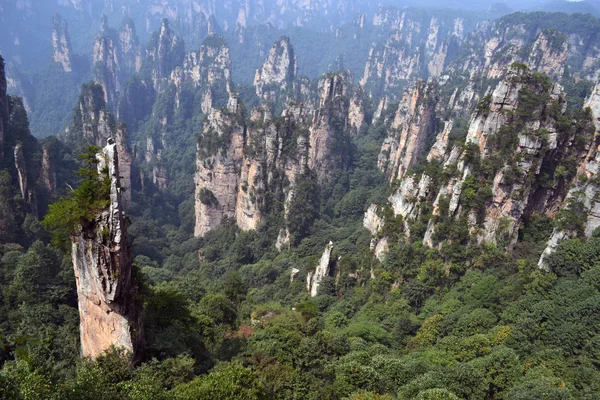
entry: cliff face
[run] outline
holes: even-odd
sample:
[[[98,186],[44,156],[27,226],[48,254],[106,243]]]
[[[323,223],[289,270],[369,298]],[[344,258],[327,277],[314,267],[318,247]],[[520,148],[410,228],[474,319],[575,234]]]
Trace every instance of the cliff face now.
[[[257,96],[263,100],[276,102],[278,92],[284,92],[291,89],[293,83],[297,75],[297,60],[292,46],[288,37],[282,37],[272,47],[261,69],[257,70],[254,80],[254,84]]]
[[[432,15],[426,16],[417,12],[403,10],[392,8],[380,8],[373,19],[373,26],[391,31],[384,44],[374,43],[369,52],[369,56],[360,83],[375,100],[384,97],[389,101],[398,101],[403,89],[412,84],[418,79],[438,78],[453,60],[468,33],[473,27],[473,22],[449,15]]]
[[[333,243],[330,241],[326,247],[319,261],[319,264],[316,266],[315,271],[309,273],[307,277],[307,284],[306,286],[312,298],[319,294],[319,288],[322,281],[326,276],[330,276],[332,272],[332,264],[334,260],[332,260]]]
[[[239,173],[242,161],[245,130],[242,113],[236,97],[231,97],[226,109],[214,109],[209,113],[207,122],[198,144],[198,153],[195,178],[196,190],[196,214],[195,235],[200,236],[220,225],[223,217],[231,217],[235,216],[237,192],[240,177]]]
[[[4,151],[5,127],[8,121],[8,105],[6,93],[7,89],[7,83],[5,73],[5,67],[3,58],[0,55],[0,162],[3,162]]]
[[[284,202],[287,217],[287,207],[295,194],[294,189],[298,180],[308,173],[308,149],[311,108],[301,104],[290,106],[284,110],[281,118],[274,118],[268,105],[259,106],[253,111],[248,126],[245,125],[236,97],[231,97],[227,109],[223,110],[218,109],[211,111],[198,145],[196,172],[196,236],[202,236],[219,225],[223,217],[232,217],[240,228],[246,230],[256,229],[267,213],[272,210],[273,200],[277,198]],[[284,229],[280,242],[280,247],[287,245],[289,239]]]
[[[42,164],[41,166],[39,180],[42,186],[43,187],[50,192],[55,192],[57,183],[56,170],[48,146],[44,145],[42,148]]]
[[[128,143],[126,126],[117,123],[115,117],[107,108],[102,87],[98,84],[89,84],[84,86],[80,95],[77,108],[75,110],[72,123],[66,130],[66,139],[77,149],[82,149],[87,145],[103,146],[109,138],[114,138],[119,154],[119,170],[121,174],[121,179],[120,183],[125,190],[122,195],[123,201],[127,204],[131,199],[131,180],[132,158]]]
[[[437,95],[436,90],[424,82],[420,82],[406,92],[400,102],[390,126],[388,136],[383,143],[378,160],[378,168],[388,175],[391,181],[403,177],[408,169],[424,154],[427,139],[435,132],[436,112]],[[443,147],[444,143],[440,143],[438,147]]]
[[[229,49],[226,42],[222,37],[215,35],[210,35],[203,43],[199,51],[186,54],[183,63],[183,67],[176,67],[171,74],[170,81],[175,84],[177,89],[176,104],[179,105],[179,99],[182,91],[187,84],[195,88],[201,87],[202,91],[201,111],[207,115],[211,109],[224,106],[223,100],[228,98],[231,88],[231,62]]]
[[[590,116],[581,116],[577,123],[565,125],[563,116],[566,106],[566,99],[561,87],[542,75],[532,74],[525,67],[514,67],[487,97],[481,100],[469,123],[463,145],[452,145],[448,140],[452,120],[433,131],[438,133],[427,157],[430,166],[421,174],[403,172],[390,175],[399,180],[398,189],[388,198],[394,214],[403,216],[405,235],[423,235],[423,243],[433,247],[443,241],[489,243],[510,247],[517,239],[519,225],[523,217],[535,212],[550,215],[556,215],[568,188],[570,180],[577,175],[572,160],[583,161],[593,140]],[[420,129],[408,134],[409,142],[419,143]],[[423,120],[435,118],[424,109],[415,114]],[[365,218],[365,225],[373,231],[378,231],[370,218]],[[405,157],[411,153],[411,148],[400,153]],[[400,115],[415,115],[410,111]]]
[[[109,139],[108,144],[98,156],[99,160],[98,169],[100,173],[107,166],[111,178],[110,206],[97,216],[96,220],[88,226],[82,226],[80,231],[72,239],[72,257],[77,287],[82,353],[84,357],[96,357],[112,346],[122,347],[136,355],[143,340],[140,306],[135,299],[136,287],[131,278],[132,259],[130,246],[127,235],[127,221],[122,200],[117,146],[113,140]]]
[[[340,168],[344,168],[347,162],[348,140],[348,112],[352,78],[348,72],[327,74],[318,84],[320,96],[319,106],[314,112],[310,130],[309,143],[308,166],[317,176],[319,180],[324,180],[332,173]]]
[[[564,33],[552,28],[544,28],[544,20],[535,22],[523,21],[514,21],[508,16],[494,23],[481,24],[477,31],[469,37],[464,46],[468,55],[462,62],[461,69],[471,75],[477,75],[493,79],[501,78],[506,68],[514,62],[521,62],[526,64],[533,70],[546,73],[554,79],[559,80],[564,77],[567,66],[577,77],[595,80],[599,78],[597,57],[600,51],[594,36],[586,36],[575,31]]]
[[[168,19],[163,19],[159,32],[154,34],[148,44],[146,51],[146,58],[145,60],[146,66],[151,72],[151,76],[153,84],[155,90],[160,91],[164,90],[166,81],[175,67],[182,64],[185,55],[184,44],[183,40],[170,29]]]
[[[92,59],[94,67],[94,78],[104,89],[106,103],[112,108],[117,105],[118,95],[123,89],[124,81],[134,72],[139,72],[141,67],[142,59],[141,49],[138,38],[135,31],[135,27],[130,19],[125,20],[119,32],[117,32],[109,27],[105,16],[101,25],[101,30],[95,40],[92,55]]]
[[[562,216],[559,214],[559,225],[555,228],[537,265],[545,270],[547,257],[554,252],[561,240],[579,235],[591,237],[600,225],[600,203],[597,195],[600,191],[600,183],[598,179],[598,173],[600,173],[600,145],[597,139],[590,143],[588,153],[578,167],[576,176],[566,197]],[[585,102],[584,107],[589,107],[596,135],[600,132],[600,82],[598,82]],[[560,222],[561,217],[566,219],[570,216],[577,218],[577,223],[568,225]]]
[[[56,63],[60,64],[64,72],[73,72],[72,57],[72,52],[67,23],[57,14],[56,14],[53,19],[52,41],[53,51],[53,59]]]

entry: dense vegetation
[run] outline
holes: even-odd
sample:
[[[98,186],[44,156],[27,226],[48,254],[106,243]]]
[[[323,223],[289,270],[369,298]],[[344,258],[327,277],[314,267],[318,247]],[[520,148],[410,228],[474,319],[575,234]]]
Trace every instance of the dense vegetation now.
[[[115,347],[95,360],[81,359],[75,279],[67,246],[69,238],[108,206],[110,178],[96,167],[98,147],[88,147],[89,116],[107,112],[100,84],[83,85],[81,106],[75,108],[65,145],[55,137],[37,142],[31,135],[23,101],[9,97],[4,154],[21,144],[40,209],[36,211],[19,190],[15,164],[0,160],[0,399],[132,399],[342,399],[363,400],[596,399],[600,390],[600,232],[583,239],[582,205],[575,202],[552,218],[531,211],[519,226],[519,241],[506,252],[506,242],[476,245],[470,240],[469,213],[481,225],[498,170],[506,168],[505,183],[537,178],[537,184],[564,192],[577,173],[577,163],[594,134],[591,110],[580,107],[592,84],[564,73],[568,103],[551,98],[548,92],[554,83],[545,75],[529,72],[524,64],[514,63],[511,68],[520,70],[519,107],[504,113],[507,123],[489,139],[490,157],[481,158],[478,145],[464,143],[469,123],[464,115],[456,119],[449,141],[461,147],[471,172],[464,180],[461,202],[464,212],[457,220],[447,217],[450,199],[441,195],[438,215],[433,217],[434,190],[424,202],[421,218],[410,222],[411,238],[404,237],[403,218],[386,205],[378,210],[386,222],[380,236],[389,238],[389,252],[380,262],[370,249],[372,236],[363,226],[364,213],[371,204],[385,205],[394,187],[377,167],[379,152],[391,126],[397,104],[390,104],[374,122],[374,103],[365,99],[365,123],[355,136],[342,134],[344,121],[336,120],[335,156],[340,166],[323,185],[311,173],[299,177],[287,219],[292,248],[279,251],[274,247],[285,214],[281,192],[271,193],[264,203],[265,218],[256,231],[240,231],[233,219],[225,218],[220,227],[199,238],[194,238],[194,168],[198,151],[203,159],[227,150],[230,135],[203,131],[202,97],[205,87],[169,86],[156,91],[152,85],[153,65],[147,64],[125,84],[117,109],[138,148],[128,213],[134,258],[134,280],[139,284],[145,334],[143,357],[138,361]],[[364,66],[348,55],[364,54],[379,32],[365,30],[360,41],[351,40],[352,24],[347,24],[335,36],[290,29],[289,33],[305,70],[315,75],[332,63],[358,71]],[[513,151],[524,129],[542,118],[553,121],[560,146],[541,161],[540,173],[525,176],[517,167],[521,157]],[[517,14],[503,20],[512,24],[535,24],[536,29],[565,29],[584,35],[599,28],[585,16],[577,27],[567,17]],[[304,282],[331,240],[336,273],[324,278],[315,297],[309,295]],[[232,41],[234,74],[250,79],[257,56],[242,42]],[[536,265],[555,226],[573,233],[548,260],[548,273]],[[59,189],[50,194],[39,180],[43,148],[54,156]],[[435,188],[455,172],[436,161],[421,161],[410,172],[429,175]],[[308,130],[285,125],[285,118],[272,117],[279,128],[290,130],[280,145],[284,156],[294,156],[298,137]],[[281,31],[270,27],[247,30],[245,39],[268,49]],[[183,47],[179,45],[161,69],[168,72],[182,62]],[[257,102],[253,86],[239,85],[240,97],[248,107]],[[430,217],[436,225],[432,249],[421,244]],[[476,105],[475,115],[489,115],[493,103],[489,93]],[[52,126],[65,123],[60,103],[55,114],[42,118]],[[213,191],[199,191],[199,200],[207,206],[219,203]],[[69,99],[69,81],[48,89],[48,95],[63,89]],[[243,153],[251,158],[262,150],[249,143]],[[547,143],[548,130],[538,129],[530,134]],[[220,86],[216,106],[225,104],[225,89]],[[170,174],[163,187],[157,178],[165,171]],[[72,171],[79,167],[80,182],[75,186]],[[116,117],[108,116],[110,130],[117,127]],[[564,37],[551,32],[558,48]],[[322,50],[338,47],[338,51],[321,55]],[[88,148],[79,160],[75,153]],[[207,40],[219,44],[216,35]]]

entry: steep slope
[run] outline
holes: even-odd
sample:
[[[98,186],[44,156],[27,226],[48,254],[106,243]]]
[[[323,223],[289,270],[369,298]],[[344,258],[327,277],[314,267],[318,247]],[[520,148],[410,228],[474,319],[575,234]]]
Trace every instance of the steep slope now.
[[[121,347],[137,355],[143,340],[143,331],[141,323],[141,310],[135,296],[137,289],[132,279],[132,257],[127,231],[127,220],[121,195],[118,149],[114,140],[108,138],[108,144],[99,155],[98,171],[101,175],[106,167],[110,178],[110,206],[100,213],[92,223],[81,227],[80,231],[73,237],[71,253],[77,287],[80,322],[80,337],[83,356],[95,358],[112,346]]]
[[[82,87],[82,91],[79,97],[78,104],[74,111],[72,121],[65,133],[66,142],[70,145],[75,153],[82,153],[85,147],[91,145],[102,147],[109,138],[114,138],[119,154],[119,173],[121,174],[120,183],[124,189],[122,196],[125,203],[131,201],[132,169],[133,157],[129,148],[127,127],[123,124],[117,122],[113,114],[108,110],[102,86],[95,83],[90,83]]]
[[[296,57],[292,46],[288,37],[281,37],[273,46],[269,51],[269,53],[261,69],[257,70],[254,80],[254,85],[256,90],[256,94],[260,99],[277,103],[277,96],[279,92],[285,92],[291,89],[293,83],[296,78],[298,69]]]
[[[565,115],[566,99],[561,87],[553,83],[542,74],[530,73],[526,66],[515,64],[495,90],[483,99],[471,118],[464,144],[448,145],[448,133],[446,128],[438,136],[430,154],[428,164],[423,173],[400,173],[394,176],[399,180],[397,188],[389,199],[394,215],[402,218],[405,233],[413,240],[423,237],[424,244],[435,246],[442,242],[462,244],[471,241],[510,247],[516,242],[520,223],[523,217],[535,212],[552,216],[556,214],[568,189],[570,180],[575,177],[577,166],[584,158],[594,139],[591,115],[583,110],[573,122]],[[419,132],[411,136],[411,141],[418,141]]]

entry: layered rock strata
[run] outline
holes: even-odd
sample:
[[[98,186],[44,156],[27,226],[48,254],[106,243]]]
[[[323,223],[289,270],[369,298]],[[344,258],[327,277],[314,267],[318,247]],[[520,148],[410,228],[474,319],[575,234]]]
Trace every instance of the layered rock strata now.
[[[98,156],[98,170],[101,174],[107,167],[111,182],[109,207],[98,215],[91,223],[83,225],[78,233],[73,236],[71,253],[76,280],[80,318],[80,337],[83,356],[95,358],[113,346],[123,348],[137,356],[143,337],[140,308],[135,296],[137,289],[132,279],[132,256],[127,234],[128,221],[124,212],[120,176],[117,144],[110,138],[108,144]]]

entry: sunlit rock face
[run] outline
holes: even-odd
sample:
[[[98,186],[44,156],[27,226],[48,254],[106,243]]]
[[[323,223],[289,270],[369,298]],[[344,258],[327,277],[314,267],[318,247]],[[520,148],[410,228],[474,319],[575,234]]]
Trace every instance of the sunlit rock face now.
[[[256,73],[254,80],[254,84],[257,96],[264,100],[276,101],[278,93],[290,90],[297,75],[297,60],[292,46],[288,37],[282,37],[271,48],[263,65]]]
[[[52,41],[53,53],[53,60],[61,66],[64,72],[73,72],[72,57],[72,52],[68,29],[67,23],[57,14],[53,19]]]
[[[81,227],[80,231],[72,238],[72,259],[76,280],[80,318],[80,336],[83,356],[95,358],[113,346],[122,348],[137,355],[143,340],[143,331],[141,321],[141,309],[135,297],[137,288],[132,280],[132,260],[130,244],[127,235],[127,227],[128,221],[123,208],[122,190],[119,176],[118,149],[114,140],[109,139],[108,144],[98,156],[98,169],[101,173],[106,167],[111,178],[110,203],[108,208],[100,213],[91,224]]]

